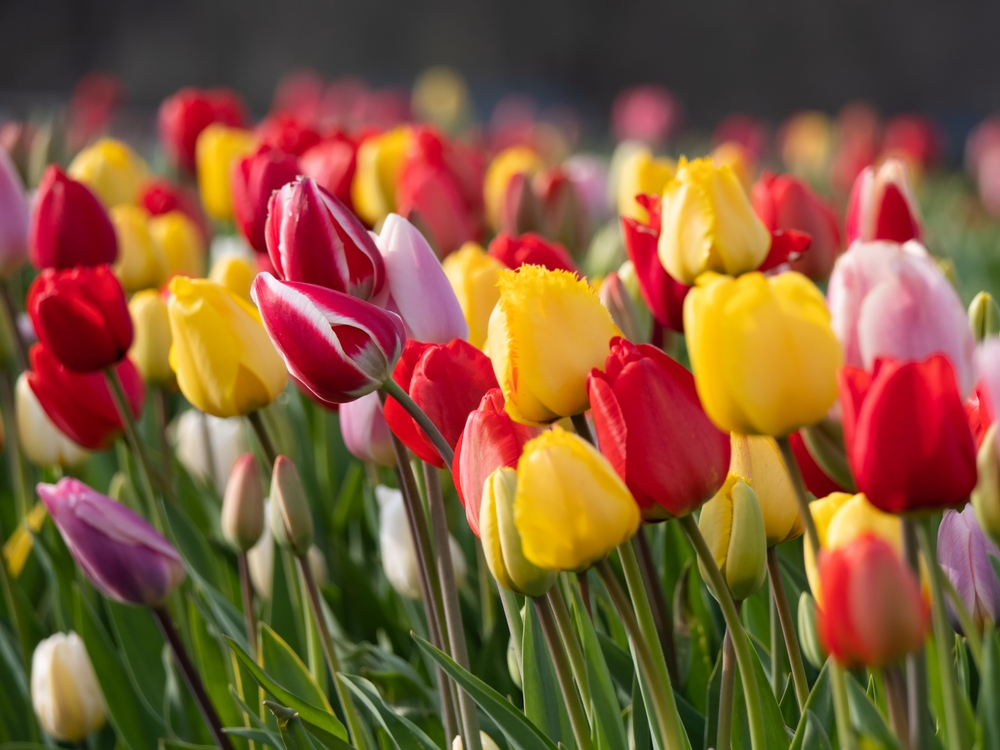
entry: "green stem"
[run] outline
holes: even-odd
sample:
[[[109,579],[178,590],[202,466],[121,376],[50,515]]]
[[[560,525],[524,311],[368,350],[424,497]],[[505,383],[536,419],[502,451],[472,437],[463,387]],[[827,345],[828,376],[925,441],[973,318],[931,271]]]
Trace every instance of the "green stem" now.
[[[244,613],[244,621],[250,656],[259,663],[257,652],[256,620],[253,608],[253,591],[249,573],[246,552],[240,551],[237,556],[242,601]]]
[[[7,445],[8,449],[8,460],[16,503],[17,515],[18,522],[23,521],[30,510],[29,493],[25,486],[25,474],[20,443],[20,436],[17,427],[17,418],[10,375],[4,366],[0,379],[0,395],[5,419],[5,423],[8,427]]]
[[[907,749],[912,747],[910,742],[907,700],[907,689],[906,680],[900,662],[883,668],[883,682],[885,686],[887,707],[889,715],[890,725],[900,742],[901,747]]]
[[[718,721],[715,747],[719,750],[730,750],[731,742],[733,705],[734,701],[736,668],[734,643],[730,629],[727,627],[724,638],[721,681],[719,699]],[[736,603],[738,611],[741,602]]]
[[[488,637],[493,629],[496,617],[492,586],[492,577],[487,566],[480,539],[475,539],[479,596],[483,630],[484,636]]]
[[[12,340],[15,344],[14,353],[19,372],[24,371],[30,361],[28,349],[17,325],[17,311],[10,288],[10,278],[5,278],[0,283],[0,299],[2,299],[3,312]]]
[[[929,750],[932,746],[932,732],[929,725],[929,717],[926,708],[929,704],[928,695],[927,663],[925,646],[906,657],[907,707],[909,726],[910,747],[914,750]],[[904,555],[911,570],[920,579],[919,554],[915,522],[903,515],[902,522]]]
[[[511,639],[519,671],[523,679],[523,663],[522,656],[523,634],[523,623],[516,595],[502,586],[498,586],[502,605],[508,625]]]
[[[771,660],[771,668],[770,681],[772,692],[776,699],[780,701],[783,688],[783,662],[781,645],[782,641],[781,629],[778,622],[777,606],[772,585],[771,589],[772,595],[769,600],[769,636]]]
[[[838,736],[838,742],[840,750],[855,750],[857,745],[850,718],[850,712],[845,680],[846,678],[844,668],[832,657],[828,660],[833,696],[835,720]]]
[[[570,666],[589,722],[592,726],[596,726],[593,711],[592,697],[583,652],[571,620],[562,592],[558,584],[551,587],[545,596],[554,615],[559,634],[568,657]]]
[[[33,650],[29,640],[27,628],[21,618],[20,609],[16,600],[5,557],[1,551],[6,539],[0,527],[0,587],[9,616],[11,625],[20,647],[22,666],[26,683],[30,686]],[[32,740],[37,742],[40,738],[34,712],[29,712],[29,724]]]
[[[391,376],[384,383],[381,390],[388,396],[397,401],[417,423],[434,446],[447,466],[451,467],[454,460],[454,454],[452,449],[438,429],[427,415]]]
[[[673,619],[670,606],[665,597],[644,527],[633,537],[643,574],[644,581],[651,603],[661,649],[664,655],[668,671],[672,682],[679,682],[678,671],[673,633]]]
[[[981,668],[982,650],[982,641],[971,615],[962,598],[947,575],[942,572],[941,581],[948,597],[951,601],[969,648],[970,653],[977,668]]]
[[[249,421],[255,433],[262,450],[267,461],[267,467],[269,471],[272,470],[277,457],[277,453],[267,428],[260,411],[258,410],[247,415]]]
[[[739,668],[747,709],[751,739],[751,747],[755,750],[765,750],[765,735],[761,699],[758,689],[749,642],[740,622],[739,616],[727,585],[693,517],[689,515],[678,520],[691,542],[702,565],[708,574],[710,587],[721,608],[727,627],[732,634],[736,658]]]
[[[932,619],[944,704],[947,727],[948,750],[961,750],[969,746],[963,736],[957,686],[951,656],[954,639],[947,621],[942,581],[943,574],[936,560],[931,523],[931,518],[917,522],[916,528],[919,544],[927,566],[932,600]]]
[[[821,548],[819,537],[814,520],[812,516],[801,472],[790,443],[787,437],[777,437],[777,441],[794,488],[806,534],[818,561]]]
[[[803,710],[809,694],[809,687],[800,650],[795,628],[783,585],[777,553],[775,546],[767,549],[767,563],[774,601],[789,660],[795,692],[800,710]]]

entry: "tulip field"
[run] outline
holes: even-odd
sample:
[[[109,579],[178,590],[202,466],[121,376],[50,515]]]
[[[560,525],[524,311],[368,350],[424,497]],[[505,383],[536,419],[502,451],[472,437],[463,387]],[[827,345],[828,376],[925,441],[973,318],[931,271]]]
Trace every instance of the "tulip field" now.
[[[142,116],[122,117],[101,76],[88,77],[58,116],[0,119],[0,749],[175,750],[710,750],[959,750],[1000,748],[1000,450],[995,422],[1000,400],[1000,118],[985,119],[966,136],[961,168],[938,122],[920,115],[884,116],[858,102],[834,115],[799,111],[778,125],[732,113],[710,133],[682,126],[672,93],[650,85],[621,92],[602,131],[581,142],[578,130],[540,116],[476,121],[465,82],[452,70],[432,69],[408,93],[334,82],[287,78],[259,117],[230,89],[183,88]]]

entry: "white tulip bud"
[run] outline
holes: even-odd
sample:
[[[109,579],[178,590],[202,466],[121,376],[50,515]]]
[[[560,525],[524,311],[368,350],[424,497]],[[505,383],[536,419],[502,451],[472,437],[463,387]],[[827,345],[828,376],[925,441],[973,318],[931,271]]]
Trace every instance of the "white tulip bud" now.
[[[67,634],[58,633],[40,642],[33,653],[31,676],[31,694],[34,711],[43,730],[53,739],[66,742],[78,742],[104,725],[106,718],[106,709],[103,696],[83,641],[74,631]]]
[[[59,466],[66,467],[79,465],[89,458],[89,453],[60,431],[47,415],[28,383],[26,373],[21,373],[15,386],[16,416],[17,431],[22,449],[29,460],[38,467]]]
[[[269,601],[272,594],[275,551],[275,544],[270,523],[264,523],[262,534],[254,546],[246,552],[249,576],[255,592],[261,599]],[[307,559],[312,573],[318,587],[322,588],[329,580],[329,570],[324,554],[315,544],[309,548]],[[265,500],[263,518],[270,518],[270,500]]]

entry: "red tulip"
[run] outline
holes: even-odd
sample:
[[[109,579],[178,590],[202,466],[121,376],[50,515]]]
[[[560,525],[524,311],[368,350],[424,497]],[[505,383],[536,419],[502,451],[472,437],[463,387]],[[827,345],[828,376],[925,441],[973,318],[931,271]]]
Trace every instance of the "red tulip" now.
[[[321,286],[365,300],[373,299],[381,290],[386,280],[385,266],[374,240],[354,214],[340,201],[310,178],[302,178],[284,186],[271,197],[265,229],[266,245],[277,276],[285,281],[304,282]]]
[[[299,174],[299,164],[295,156],[267,145],[261,145],[255,153],[235,161],[231,175],[231,189],[234,219],[239,230],[257,253],[267,253],[265,232],[269,203],[273,194],[287,184],[296,180]]]
[[[844,547],[823,553],[820,559],[819,570],[823,602],[818,612],[820,637],[825,648],[843,665],[880,667],[899,660],[922,646],[928,624],[928,607],[921,594],[920,585],[916,577],[887,542],[872,534],[864,534]]]
[[[133,341],[133,327],[123,287],[108,266],[87,267],[83,266],[68,270],[45,269],[33,282],[28,293],[26,307],[39,340],[66,368],[75,372],[94,372],[111,366],[124,358]]]
[[[846,243],[849,247],[857,239],[866,241],[883,240],[902,243],[912,239],[921,239],[922,231],[919,210],[909,182],[908,172],[905,163],[899,159],[888,159],[878,167],[869,166],[858,175],[851,190],[846,213],[845,225]]]
[[[683,332],[683,304],[689,287],[673,279],[662,266],[658,254],[658,246],[660,230],[660,198],[640,194],[635,199],[648,210],[649,222],[644,224],[632,218],[622,217],[622,226],[626,250],[636,272],[642,297],[659,324],[673,331]]]
[[[30,351],[31,369],[27,374],[28,383],[49,418],[69,439],[90,450],[102,450],[108,448],[124,429],[104,373],[75,373],[62,366],[53,354],[41,344],[35,344]],[[142,378],[131,361],[126,357],[115,367],[124,387],[130,410],[136,419],[141,415],[145,394]]]
[[[965,413],[974,438],[977,450],[980,448],[988,430],[994,421],[989,402],[982,381],[975,386],[972,393],[965,403]]]
[[[292,114],[280,113],[268,117],[257,126],[256,132],[262,143],[276,150],[296,156],[300,156],[308,150],[319,143],[322,139],[317,131]]]
[[[299,160],[302,174],[313,179],[321,186],[338,198],[347,208],[353,211],[351,188],[356,168],[357,143],[345,135],[338,133],[328,137],[302,154]]]
[[[116,234],[107,212],[96,196],[85,185],[70,178],[57,165],[49,165],[38,188],[31,220],[29,241],[31,261],[38,268],[69,268],[79,265],[94,266],[114,263],[118,254]]]
[[[532,189],[538,199],[541,210],[541,223],[545,236],[553,239],[569,249],[576,258],[585,251],[590,232],[587,211],[575,183],[562,167],[552,167],[537,174],[532,181]]]
[[[205,217],[201,210],[198,200],[189,190],[164,178],[152,178],[142,187],[138,200],[139,205],[146,209],[153,217],[173,211],[179,211],[189,218],[199,229],[203,237],[207,240],[210,234]]]
[[[201,132],[211,124],[218,122],[231,127],[243,127],[247,120],[245,106],[237,93],[229,89],[221,88],[209,90],[201,90],[194,88],[184,88],[163,101],[159,110],[159,132],[161,143],[170,162],[179,169],[192,174],[195,170],[195,151],[197,139]]]
[[[464,428],[455,446],[455,459],[452,468],[454,482],[458,496],[466,512],[467,520],[472,531],[479,537],[479,515],[485,480],[499,467],[515,468],[525,444],[541,433],[542,429],[514,422],[505,410],[504,396],[499,388],[493,388],[484,395],[477,409],[468,415]]]
[[[685,516],[716,494],[725,481],[730,463],[731,444],[729,435],[716,428],[702,409],[691,373],[654,346],[633,344],[617,336],[612,341],[604,372],[593,368],[588,377],[588,390],[599,446],[633,494],[647,520]]]
[[[445,345],[419,342],[413,340],[407,341],[402,355],[393,373],[394,380],[403,388],[438,428],[448,444],[454,448],[466,424],[468,416],[477,408],[486,392],[498,386],[490,360],[483,352],[461,339],[454,339]],[[442,458],[422,430],[397,401],[390,397],[385,401],[384,414],[386,422],[399,439],[421,459],[440,468],[445,466]]]
[[[887,358],[877,359],[872,373],[846,365],[840,372],[839,383],[846,451],[858,488],[873,505],[886,512],[895,513],[956,505],[966,499],[976,484],[977,476],[975,443],[967,420],[951,363],[944,355],[936,354],[923,361],[900,362]]]
[[[516,236],[501,232],[490,243],[488,253],[512,269],[516,269],[523,265],[535,265],[542,266],[550,270],[563,270],[579,274],[579,270],[566,250],[559,244],[550,242],[535,233],[529,233]]]

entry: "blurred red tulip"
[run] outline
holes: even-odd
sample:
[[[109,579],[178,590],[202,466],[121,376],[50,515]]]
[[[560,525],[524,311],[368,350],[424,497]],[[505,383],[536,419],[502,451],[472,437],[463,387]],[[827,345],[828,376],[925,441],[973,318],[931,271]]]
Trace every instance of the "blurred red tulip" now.
[[[114,263],[118,254],[116,234],[107,212],[96,196],[85,185],[70,178],[57,165],[49,165],[38,188],[31,219],[29,240],[31,261],[38,268],[69,268],[79,265],[94,266]]]
[[[294,155],[268,145],[261,145],[255,153],[237,160],[233,166],[231,177],[231,190],[234,220],[239,230],[254,250],[260,253],[268,253],[265,235],[265,225],[267,221],[269,203],[273,194],[287,184],[296,180],[300,172],[298,161]]]
[[[151,216],[158,216],[176,210],[184,214],[195,223],[203,237],[206,241],[210,235],[206,219],[200,207],[200,203],[196,196],[188,189],[165,178],[158,177],[149,180],[142,188],[138,200],[139,205],[147,210]]]
[[[500,233],[491,241],[487,253],[512,269],[516,269],[523,265],[535,265],[542,266],[550,270],[565,270],[579,275],[579,270],[566,250],[560,244],[549,242],[537,234],[531,233],[515,236],[505,233]]]
[[[342,133],[336,133],[328,137],[303,153],[299,160],[301,173],[315,180],[319,185],[338,198],[349,209],[353,211],[351,188],[356,168],[357,142]]]
[[[230,127],[244,127],[247,121],[245,105],[239,95],[231,89],[221,88],[202,90],[188,87],[182,89],[162,102],[159,111],[159,131],[161,144],[170,162],[177,168],[191,174],[195,171],[195,149],[198,136],[209,125],[217,122]]]
[[[291,114],[285,113],[278,113],[269,116],[257,125],[256,131],[261,143],[274,149],[295,156],[300,156],[314,146],[320,143],[322,139],[320,133],[301,119]]]

